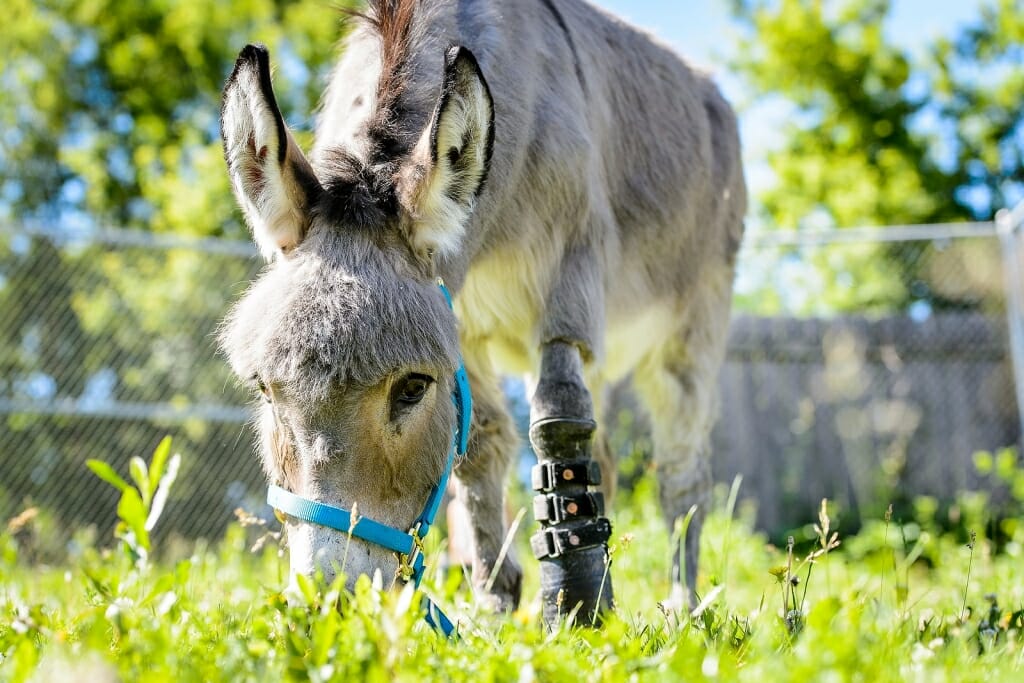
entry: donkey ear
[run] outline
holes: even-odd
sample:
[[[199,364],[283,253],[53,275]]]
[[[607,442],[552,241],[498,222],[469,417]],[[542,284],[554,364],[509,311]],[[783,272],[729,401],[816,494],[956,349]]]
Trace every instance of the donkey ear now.
[[[268,261],[277,253],[288,253],[302,241],[308,228],[310,206],[321,189],[310,165],[285,125],[272,88],[268,52],[263,45],[248,45],[241,52],[222,93],[221,133],[225,156],[234,192],[258,247]]]
[[[494,139],[494,107],[490,91],[476,59],[468,49],[455,46],[446,51],[443,88],[431,122],[413,153],[411,166],[400,180],[400,193],[413,218],[412,239],[414,247],[425,252],[450,253],[458,248],[476,199],[482,189],[489,169]]]

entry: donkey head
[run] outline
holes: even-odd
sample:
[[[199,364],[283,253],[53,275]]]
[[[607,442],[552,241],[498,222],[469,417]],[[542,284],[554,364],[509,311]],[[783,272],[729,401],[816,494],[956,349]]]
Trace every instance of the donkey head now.
[[[255,241],[270,265],[234,308],[222,328],[221,343],[238,378],[250,384],[260,400],[257,420],[264,466],[272,482],[300,496],[347,509],[404,531],[411,526],[443,472],[457,417],[450,398],[459,356],[456,322],[435,282],[434,260],[458,249],[474,202],[487,173],[492,139],[493,103],[476,61],[466,49],[452,48],[445,55],[435,107],[419,120],[427,122],[405,145],[395,143],[393,113],[376,117],[392,126],[365,131],[362,145],[330,149],[309,163],[285,125],[272,89],[267,51],[251,45],[243,50],[224,89],[221,125],[224,149],[233,189]],[[293,576],[322,570],[328,580],[342,568],[350,579],[379,570],[388,579],[399,567],[395,553],[340,532],[289,517],[286,522]]]

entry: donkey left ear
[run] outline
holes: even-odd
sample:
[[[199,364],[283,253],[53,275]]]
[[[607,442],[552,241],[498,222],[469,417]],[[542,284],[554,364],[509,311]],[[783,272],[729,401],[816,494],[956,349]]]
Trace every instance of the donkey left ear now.
[[[464,47],[454,46],[446,51],[443,87],[431,121],[415,150],[409,166],[403,172],[399,181],[402,201],[412,218],[411,237],[414,247],[423,252],[451,253],[459,247],[476,199],[482,189],[488,173],[494,141],[494,109],[492,96],[477,61],[471,52]]]
[[[266,48],[260,45],[248,45],[240,54],[224,89],[221,114],[221,130],[224,152],[234,192],[257,245],[268,261],[278,253],[289,253],[305,236],[309,222],[309,206],[322,189],[311,167],[285,124],[277,104],[271,82],[269,56]]]

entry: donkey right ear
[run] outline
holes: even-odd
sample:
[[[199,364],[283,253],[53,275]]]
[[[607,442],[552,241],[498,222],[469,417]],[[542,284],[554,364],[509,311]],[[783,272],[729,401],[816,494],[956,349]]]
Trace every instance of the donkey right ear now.
[[[321,187],[310,165],[285,125],[272,89],[268,51],[263,45],[248,45],[241,52],[223,91],[221,114],[221,133],[225,157],[234,192],[258,247],[268,261],[277,253],[287,254],[301,242],[308,230],[310,205],[321,191]]]
[[[451,253],[459,248],[475,203],[488,174],[494,141],[494,102],[479,64],[473,54],[465,47],[453,46],[446,51],[442,89],[432,120],[423,133],[398,181],[399,199],[412,216],[411,243],[421,253]]]

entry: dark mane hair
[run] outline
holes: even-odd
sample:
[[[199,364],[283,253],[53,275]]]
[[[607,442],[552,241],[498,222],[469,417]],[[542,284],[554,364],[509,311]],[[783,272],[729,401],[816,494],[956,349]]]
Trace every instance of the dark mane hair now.
[[[376,92],[378,124],[382,124],[392,115],[392,111],[404,88],[411,44],[413,23],[420,5],[420,0],[368,0],[366,11],[350,10],[342,10],[349,16],[360,19],[368,23],[380,37],[382,58],[381,73]]]
[[[370,151],[368,159],[360,159],[341,148],[330,148],[322,152],[319,165],[325,178],[324,191],[313,208],[314,212],[339,224],[358,229],[378,229],[396,209],[394,176],[399,160],[409,152],[413,140],[402,125],[408,113],[403,107],[402,98],[409,78],[410,56],[413,46],[413,25],[421,4],[420,0],[367,0],[365,9],[360,10],[341,8],[341,12],[349,19],[365,23],[380,39],[382,64],[380,77],[376,88],[374,109],[367,123]]]

